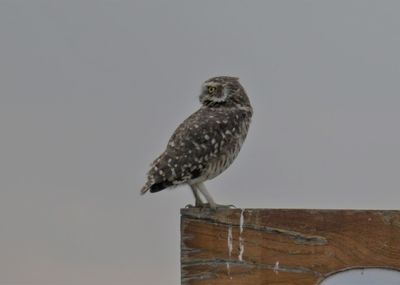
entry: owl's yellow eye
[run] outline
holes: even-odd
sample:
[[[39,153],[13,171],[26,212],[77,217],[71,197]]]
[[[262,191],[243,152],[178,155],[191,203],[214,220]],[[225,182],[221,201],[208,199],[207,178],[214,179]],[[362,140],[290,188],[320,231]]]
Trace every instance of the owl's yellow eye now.
[[[207,89],[209,94],[213,94],[216,90],[217,88],[214,86],[208,86],[208,88]]]

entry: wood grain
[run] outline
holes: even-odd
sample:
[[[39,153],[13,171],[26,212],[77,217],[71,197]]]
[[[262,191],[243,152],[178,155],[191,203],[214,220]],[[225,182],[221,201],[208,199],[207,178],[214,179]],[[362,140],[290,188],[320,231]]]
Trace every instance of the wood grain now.
[[[213,211],[206,209],[181,209],[181,284],[190,285],[221,285],[226,284],[249,285],[267,284],[272,285],[309,285],[319,284],[327,277],[335,273],[354,268],[384,268],[400,270],[400,211],[360,210],[308,210],[286,209],[234,209]]]

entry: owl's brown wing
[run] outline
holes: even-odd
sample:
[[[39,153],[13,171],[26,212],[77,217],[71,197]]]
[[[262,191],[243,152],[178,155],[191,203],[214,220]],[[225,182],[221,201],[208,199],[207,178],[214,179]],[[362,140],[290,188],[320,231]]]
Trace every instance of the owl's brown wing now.
[[[218,108],[202,107],[186,119],[176,130],[168,142],[167,149],[153,163],[148,175],[148,181],[142,192],[149,190],[152,192],[157,192],[170,186],[181,184],[202,176],[207,168],[208,164],[231,146],[233,141],[239,138],[239,130],[241,122],[249,115],[246,111],[235,108]]]

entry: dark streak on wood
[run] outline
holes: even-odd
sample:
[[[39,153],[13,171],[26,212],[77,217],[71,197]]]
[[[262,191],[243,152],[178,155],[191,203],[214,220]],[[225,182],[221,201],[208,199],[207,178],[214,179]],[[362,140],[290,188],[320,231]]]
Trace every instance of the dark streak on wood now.
[[[374,267],[395,269],[400,270],[400,211],[336,210],[249,209],[243,211],[239,209],[219,210],[215,212],[205,209],[181,209],[181,267],[182,273],[181,284],[194,285],[200,284],[215,285],[231,284],[244,285],[251,284],[310,285],[319,284],[325,277],[350,268],[363,268]],[[232,234],[232,247],[229,253],[228,236],[229,230]],[[240,215],[243,214],[244,224],[240,224]],[[244,250],[241,260],[241,245]]]

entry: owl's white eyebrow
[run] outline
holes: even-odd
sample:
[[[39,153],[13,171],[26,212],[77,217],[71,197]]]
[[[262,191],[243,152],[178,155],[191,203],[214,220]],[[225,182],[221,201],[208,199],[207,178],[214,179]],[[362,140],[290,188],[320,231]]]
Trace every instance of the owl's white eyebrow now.
[[[216,87],[220,85],[219,83],[213,82],[207,82],[203,84],[203,87],[208,87],[209,86]]]

